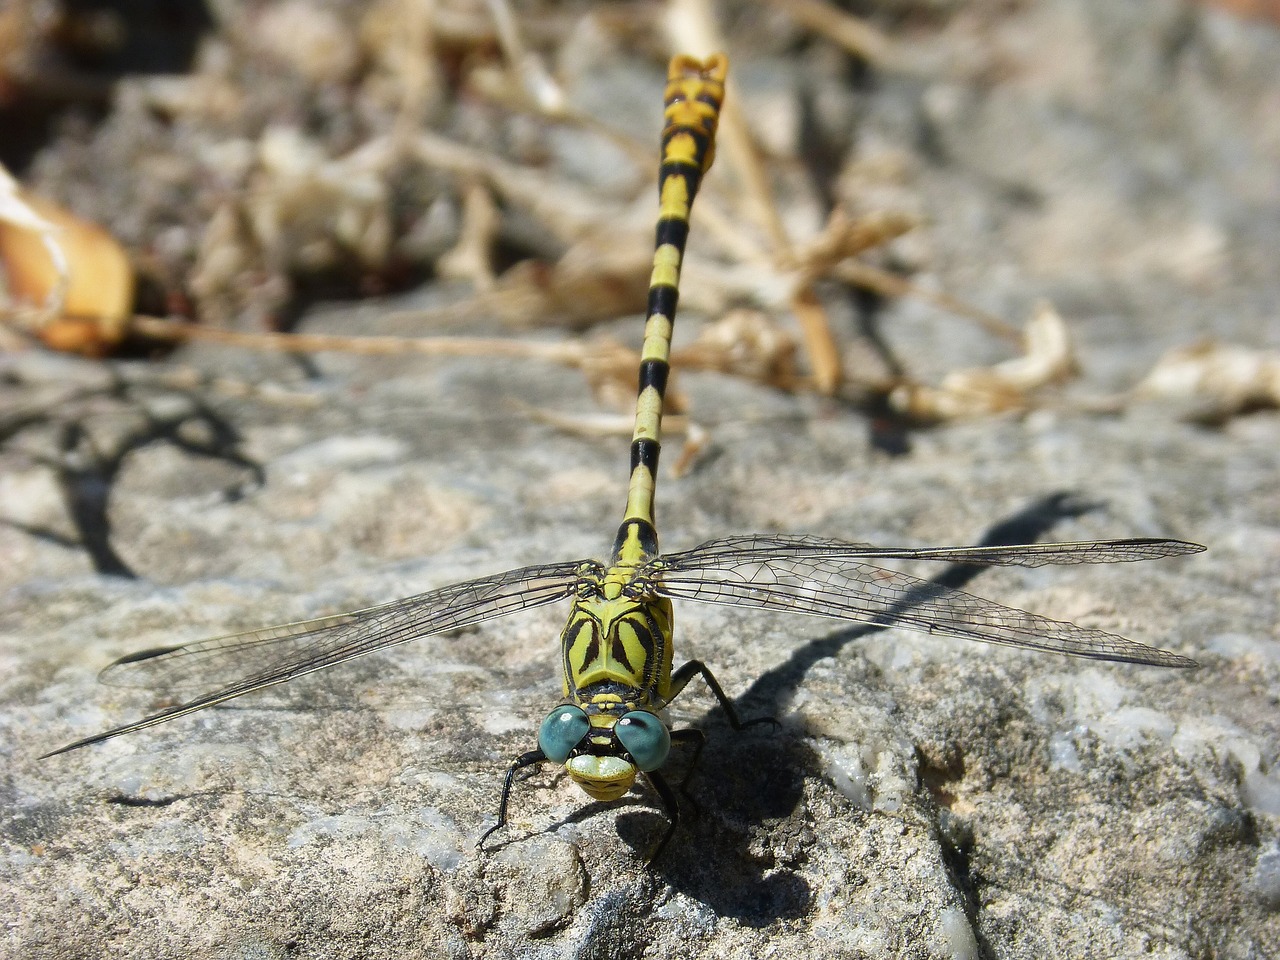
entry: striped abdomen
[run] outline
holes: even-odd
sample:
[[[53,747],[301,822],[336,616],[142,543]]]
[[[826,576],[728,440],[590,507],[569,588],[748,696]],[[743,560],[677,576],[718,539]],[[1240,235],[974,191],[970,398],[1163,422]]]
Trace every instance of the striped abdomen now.
[[[723,97],[727,60],[716,54],[704,62],[685,55],[672,59],[665,94],[665,120],[659,181],[660,207],[639,376],[639,387],[631,452],[631,471],[626,512],[614,546],[614,559],[632,566],[658,553],[654,511],[654,492],[660,448],[660,434],[663,400],[668,378],[671,337],[678,297],[680,269],[688,232],[691,206],[702,177],[711,166],[714,155],[714,138]]]

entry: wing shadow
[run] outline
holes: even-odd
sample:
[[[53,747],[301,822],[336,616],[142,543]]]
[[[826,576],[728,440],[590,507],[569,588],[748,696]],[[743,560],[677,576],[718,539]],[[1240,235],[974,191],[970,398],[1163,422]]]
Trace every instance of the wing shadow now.
[[[700,853],[696,858],[665,855],[652,866],[676,889],[709,905],[721,916],[730,916],[752,927],[801,916],[810,907],[811,889],[795,872],[763,859],[750,849],[752,832],[767,822],[787,819],[799,805],[805,776],[820,776],[823,763],[799,736],[782,731],[775,735],[750,731],[735,735],[717,707],[711,707],[690,725],[708,731],[708,747],[692,783],[692,792],[704,807],[716,805],[716,817],[703,816],[689,824],[690,845]],[[781,663],[758,677],[736,700],[743,718],[783,715],[810,670],[821,660],[837,656],[845,647],[886,628],[874,625],[845,627],[799,646]],[[1036,542],[1063,521],[1081,516],[1101,506],[1060,491],[1037,500],[990,528],[980,542],[984,547]],[[950,564],[889,612],[909,610],[915,602],[935,595],[935,587],[962,589],[986,567],[975,564]],[[640,813],[619,817],[619,834],[642,851],[658,827],[649,823],[633,832],[625,821],[652,815]],[[966,877],[954,877],[957,887],[970,901],[965,908],[975,910]],[[711,784],[719,787],[710,798]]]

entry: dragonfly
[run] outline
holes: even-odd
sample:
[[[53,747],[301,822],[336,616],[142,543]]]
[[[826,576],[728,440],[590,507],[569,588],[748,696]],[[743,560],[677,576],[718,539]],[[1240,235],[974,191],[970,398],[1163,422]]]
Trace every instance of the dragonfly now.
[[[702,679],[735,730],[773,720],[766,717],[744,722],[710,668],[695,658],[673,670],[673,600],[803,614],[882,627],[897,627],[1083,658],[1177,668],[1197,666],[1193,659],[1102,631],[1030,613],[875,565],[871,561],[920,560],[961,564],[1025,566],[1136,561],[1197,553],[1205,547],[1181,540],[1144,538],[1098,541],[928,548],[884,547],[805,535],[758,534],[717,538],[682,552],[659,552],[654,508],[661,425],[679,278],[694,197],[713,163],[715,135],[725,92],[728,59],[719,53],[704,60],[681,54],[671,59],[665,91],[656,239],[641,355],[626,507],[607,562],[589,559],[534,565],[474,579],[366,609],[181,645],[144,650],[119,659],[102,673],[107,682],[197,688],[205,692],[139,719],[80,739],[45,754],[49,757],[149,728],[371,653],[557,602],[571,602],[560,644],[563,682],[560,701],[541,722],[533,748],[511,759],[503,783],[496,821],[481,837],[480,845],[507,824],[513,784],[519,772],[553,762],[596,801],[617,801],[642,778],[660,800],[668,825],[649,859],[659,856],[680,824],[680,801],[662,771],[676,743],[692,748],[691,772],[705,742],[701,729],[673,729],[665,709],[696,678]]]

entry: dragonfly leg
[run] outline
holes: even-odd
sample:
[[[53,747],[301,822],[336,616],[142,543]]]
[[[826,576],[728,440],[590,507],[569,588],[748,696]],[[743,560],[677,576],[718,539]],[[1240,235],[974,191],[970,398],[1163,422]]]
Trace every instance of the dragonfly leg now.
[[[694,676],[700,674],[726,714],[732,728],[738,731],[757,725],[768,724],[776,729],[780,724],[772,717],[760,717],[744,722],[740,719],[736,710],[719,683],[703,662],[698,660],[690,660],[672,673],[668,703],[680,694]]]
[[[516,757],[509,766],[504,781],[498,814],[497,822],[484,833],[477,844],[477,849],[483,849],[485,843],[492,834],[501,829],[507,824],[509,801],[515,775],[521,770],[531,766],[535,766],[548,759],[541,749],[536,749]]]
[[[696,769],[707,738],[701,729],[692,728],[671,731],[672,744],[689,743],[693,744],[692,753],[687,762],[686,771],[680,782],[679,789],[684,802],[694,817],[700,816],[699,806],[689,790],[689,783]]]
[[[659,772],[645,772],[645,776],[658,794],[670,823],[662,837],[646,859],[646,864],[652,864],[662,853],[675,833],[680,819],[680,812],[678,799],[666,779]]]

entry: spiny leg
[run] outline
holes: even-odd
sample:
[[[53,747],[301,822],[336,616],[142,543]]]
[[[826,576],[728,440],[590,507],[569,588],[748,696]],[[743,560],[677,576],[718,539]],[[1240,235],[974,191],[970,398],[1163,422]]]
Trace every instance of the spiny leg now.
[[[672,673],[669,695],[667,699],[668,704],[679,695],[694,676],[700,674],[724,711],[732,728],[736,731],[763,724],[771,724],[775,729],[779,726],[778,721],[770,716],[757,717],[747,721],[740,720],[737,711],[719,683],[706,665],[701,660],[690,660]]]
[[[664,777],[659,773],[655,771],[646,773],[645,777],[658,794],[660,798],[669,821],[668,827],[660,840],[646,859],[646,863],[651,864],[660,856],[674,835],[678,827],[680,819],[680,809],[677,797]]]
[[[739,732],[753,726],[768,724],[777,729],[779,725],[775,718],[768,716],[742,721],[731,701],[707,666],[701,661],[692,659],[672,673],[671,690],[668,702],[681,693],[693,677],[700,674],[724,711],[733,729]],[[681,780],[679,790],[696,815],[699,811],[698,805],[689,789],[689,784],[697,768],[706,740],[704,732],[694,727],[671,731],[672,744],[691,742],[694,746],[685,774]],[[655,786],[666,805],[674,809],[674,795],[668,796],[663,794],[662,787],[667,787],[664,780],[661,788],[656,781]],[[673,824],[650,859],[655,859],[670,838],[675,829],[674,816]]]
[[[477,849],[483,849],[485,843],[491,835],[506,826],[508,819],[508,813],[509,801],[515,775],[521,770],[531,766],[535,766],[546,760],[546,756],[540,748],[523,754],[515,758],[509,766],[505,777],[499,807],[497,822],[484,833],[477,844]]]
[[[689,789],[689,784],[697,768],[701,755],[706,743],[706,736],[702,730],[693,728],[670,731],[673,745],[681,743],[693,743],[693,750],[686,763],[686,769],[679,786],[680,792],[695,817],[700,816],[700,808]]]
[[[672,675],[672,699],[680,692],[694,676],[700,673],[726,713],[734,730],[740,731],[753,726],[767,723],[777,727],[777,721],[771,717],[759,717],[745,722],[741,721],[722,688],[707,667],[700,661],[688,661]],[[667,830],[646,861],[651,864],[659,857],[675,833],[680,819],[680,803],[664,776],[655,771],[645,775],[658,794],[670,822]],[[693,752],[687,763],[687,768],[678,788],[696,817],[701,812],[689,789],[689,783],[696,770],[706,742],[705,734],[695,727],[671,731],[672,744],[693,743]]]

